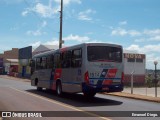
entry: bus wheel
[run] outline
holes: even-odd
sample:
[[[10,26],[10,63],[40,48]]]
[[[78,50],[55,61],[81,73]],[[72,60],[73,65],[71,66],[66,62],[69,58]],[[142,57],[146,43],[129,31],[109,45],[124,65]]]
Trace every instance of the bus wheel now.
[[[59,80],[56,85],[56,92],[58,96],[62,96],[62,89],[61,82]]]
[[[37,87],[37,91],[42,91],[42,87]]]
[[[96,94],[96,92],[91,92],[87,93],[85,92],[83,93],[86,98],[91,98],[95,96]]]

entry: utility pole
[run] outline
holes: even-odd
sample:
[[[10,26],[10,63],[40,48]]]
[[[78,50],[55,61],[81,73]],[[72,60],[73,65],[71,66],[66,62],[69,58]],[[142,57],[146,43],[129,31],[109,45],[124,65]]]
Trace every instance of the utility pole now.
[[[61,0],[61,4],[60,17],[60,28],[59,41],[59,48],[62,48],[63,41],[62,38],[62,29],[63,15],[63,0]]]

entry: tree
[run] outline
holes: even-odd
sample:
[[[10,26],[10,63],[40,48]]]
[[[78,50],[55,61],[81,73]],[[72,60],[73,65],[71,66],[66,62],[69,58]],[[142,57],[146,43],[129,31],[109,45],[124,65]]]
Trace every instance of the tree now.
[[[153,86],[153,78],[151,74],[147,74],[149,75],[146,75],[145,79],[146,83],[149,88]]]

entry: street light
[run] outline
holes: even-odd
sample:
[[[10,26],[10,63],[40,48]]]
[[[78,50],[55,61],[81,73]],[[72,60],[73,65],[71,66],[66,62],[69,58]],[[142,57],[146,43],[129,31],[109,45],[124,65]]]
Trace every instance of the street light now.
[[[157,97],[157,66],[158,62],[156,61],[154,61],[155,69],[155,81],[154,79],[155,85],[155,97]]]

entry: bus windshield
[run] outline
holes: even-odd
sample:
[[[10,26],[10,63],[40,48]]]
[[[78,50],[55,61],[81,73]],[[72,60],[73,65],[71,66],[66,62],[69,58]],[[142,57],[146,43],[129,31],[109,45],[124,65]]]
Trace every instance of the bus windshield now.
[[[122,49],[118,47],[104,46],[88,46],[87,49],[87,53],[88,61],[93,62],[100,61],[115,62],[122,62]]]

